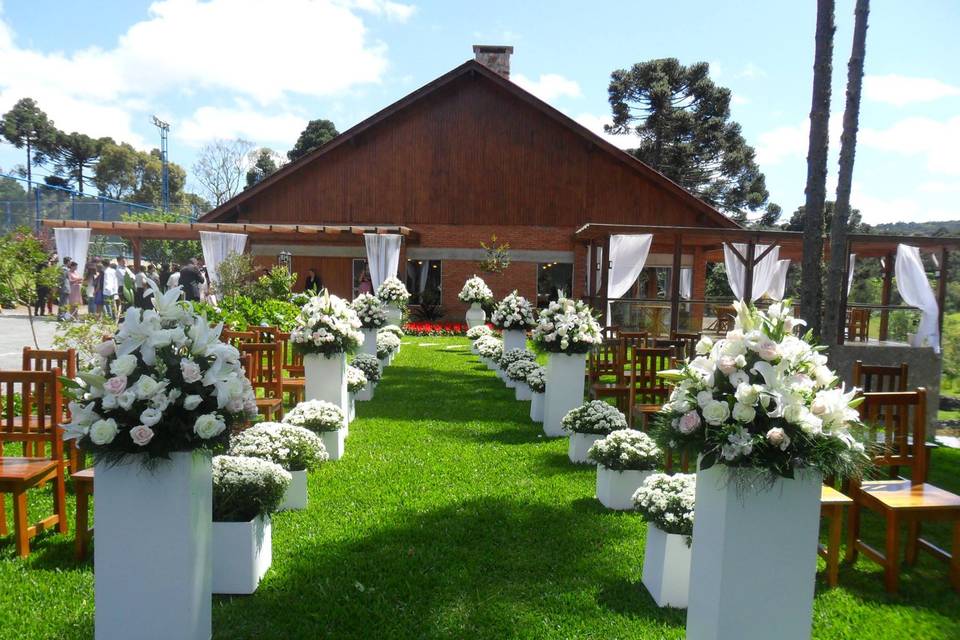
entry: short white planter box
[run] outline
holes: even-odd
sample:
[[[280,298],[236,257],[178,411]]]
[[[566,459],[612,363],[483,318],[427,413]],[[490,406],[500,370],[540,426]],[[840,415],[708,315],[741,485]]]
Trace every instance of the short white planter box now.
[[[348,415],[348,424],[353,421],[356,417],[356,393],[348,393],[349,410]],[[349,430],[349,427],[346,428]]]
[[[666,533],[652,523],[647,526],[646,542],[642,575],[642,582],[658,606],[665,607],[683,608],[687,606],[690,580],[691,550],[684,535]],[[779,637],[768,630],[767,638]],[[728,636],[731,640],[735,639],[739,640],[739,636]],[[741,588],[739,585],[730,588]]]
[[[717,465],[697,473],[696,498],[686,637],[690,640],[760,640],[775,637],[779,640],[806,640],[810,638],[816,566],[822,475],[813,471],[798,471],[795,479],[780,479],[771,487],[761,486],[743,490],[729,476],[726,466]]]
[[[500,372],[500,377],[504,382],[506,387],[511,389],[516,388],[517,382],[513,380],[507,375],[505,371],[501,369]]]
[[[530,401],[532,397],[532,393],[528,384],[524,382],[516,382],[514,387],[515,391],[515,397],[517,401]]]
[[[348,403],[348,392],[346,376],[346,359],[345,354],[340,353],[329,356],[321,354],[305,354],[303,359],[305,376],[305,400],[320,400],[330,402],[341,408],[344,415],[344,424],[346,425],[349,408]]]
[[[514,329],[507,329],[502,331],[503,348],[504,352],[514,349],[526,349],[526,333],[524,330]]]
[[[390,364],[389,359],[387,358],[378,358],[379,363],[381,371],[384,371]]]
[[[491,358],[486,358],[484,363],[488,368],[496,373],[498,370],[498,366],[495,361]]]
[[[469,329],[484,324],[486,321],[486,314],[480,303],[472,303],[465,315],[465,320]]]
[[[532,421],[542,423],[544,419],[544,411],[545,393],[541,392],[531,392],[531,397],[530,418]]]
[[[570,354],[550,353],[548,360],[546,375],[549,382],[546,388],[543,428],[546,435],[550,437],[557,437],[567,435],[562,428],[562,419],[569,411],[583,404],[586,354]]]
[[[94,485],[97,498],[94,503],[97,543],[94,548],[95,574],[95,637],[99,640],[114,640],[118,638],[208,640],[211,636],[211,596],[212,480],[210,455],[200,452],[178,452],[152,470],[142,468],[142,454],[133,454],[118,465],[96,463]]]
[[[471,343],[470,350],[472,354],[477,355],[478,355],[478,351],[476,347],[476,341],[471,341]]]
[[[644,470],[613,470],[598,463],[597,468],[596,495],[599,501],[607,508],[617,510],[634,510],[633,496],[647,478],[654,471]]]
[[[355,399],[358,401],[367,401],[372,400],[374,396],[375,384],[371,382],[367,382],[364,388],[360,391],[355,394]]]
[[[344,443],[346,435],[345,429],[340,429],[335,431],[323,431],[318,434],[323,442],[325,448],[329,456],[329,460],[334,461],[341,459],[344,453]]]
[[[260,582],[272,563],[272,543],[271,522],[269,516],[260,516],[248,522],[213,522],[213,571],[212,592],[216,594],[231,594],[248,595],[255,592]]]
[[[395,304],[387,304],[384,308],[387,320],[387,324],[394,325],[402,328],[403,311]],[[375,355],[375,351],[374,349],[373,355]]]
[[[279,508],[281,510],[301,510],[306,508],[308,503],[307,480],[307,470],[299,470],[290,472],[292,480],[285,493],[284,498]]]
[[[364,339],[359,351],[361,353],[367,354],[376,357],[377,353],[376,341],[377,335],[377,329],[369,328],[363,328],[362,331]]]
[[[591,462],[587,456],[589,450],[595,441],[605,438],[605,434],[593,434],[573,432],[569,435],[568,456],[571,462],[575,464],[588,464]]]
[[[494,370],[495,374],[499,379],[503,380],[505,376],[503,371],[499,366],[497,363],[493,363]]]

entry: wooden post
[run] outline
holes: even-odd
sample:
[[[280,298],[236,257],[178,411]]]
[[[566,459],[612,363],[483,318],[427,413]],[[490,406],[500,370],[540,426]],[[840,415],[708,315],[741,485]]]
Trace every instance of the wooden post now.
[[[946,247],[942,247],[940,253],[939,259],[940,265],[939,272],[937,297],[938,307],[938,332],[940,336],[941,345],[942,341],[944,318],[944,310],[946,298],[949,270],[948,258],[949,254]]]
[[[850,274],[850,257],[852,249],[852,244],[850,240],[847,240],[844,245],[845,251],[844,266],[842,272],[842,278],[840,283],[839,300],[839,310],[837,319],[836,336],[836,343],[841,346],[845,343],[848,294],[848,285]]]
[[[703,255],[703,248],[698,245],[694,247],[692,271],[691,298],[695,300],[701,300],[705,299],[706,276],[706,261]],[[692,305],[691,312],[693,327],[696,332],[702,331],[703,326],[704,304],[699,302]]]
[[[134,271],[139,271],[141,264],[141,245],[142,241],[140,237],[136,237],[131,240],[133,255],[133,267]]]
[[[743,298],[745,302],[750,303],[752,299],[753,289],[753,273],[756,261],[756,243],[753,238],[748,241],[747,252],[744,262],[745,266],[745,273],[743,293]]]
[[[885,259],[883,271],[883,277],[881,295],[881,304],[884,308],[881,311],[879,334],[878,339],[885,342],[888,338],[889,316],[889,311],[886,307],[890,305],[892,286],[892,278],[894,270],[894,257],[893,253],[889,253]]]
[[[670,337],[672,338],[679,329],[680,295],[680,271],[682,267],[682,242],[680,234],[674,234],[674,247],[670,299]]]
[[[611,319],[608,315],[607,311],[609,307],[608,294],[610,263],[610,237],[608,233],[602,249],[602,256],[600,274],[600,289],[599,293],[600,303],[600,310],[604,325],[608,324]]]

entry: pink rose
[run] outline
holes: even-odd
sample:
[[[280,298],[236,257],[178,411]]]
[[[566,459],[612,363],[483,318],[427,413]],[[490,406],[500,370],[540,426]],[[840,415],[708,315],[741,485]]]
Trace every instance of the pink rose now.
[[[727,355],[721,355],[717,362],[717,365],[721,372],[728,376],[737,370],[736,361],[735,357]]]
[[[758,346],[757,351],[758,355],[764,360],[769,361],[774,360],[778,354],[778,347],[777,343],[769,339],[763,339]]]
[[[127,377],[124,375],[117,375],[107,380],[104,385],[104,390],[109,393],[116,395],[121,394],[126,389],[127,381]]]
[[[197,363],[187,358],[182,358],[180,365],[181,371],[184,382],[190,384],[201,380],[202,374],[200,367]]]
[[[154,436],[154,432],[151,428],[144,425],[138,425],[130,430],[130,436],[134,443],[140,446],[145,446],[151,441]]]
[[[94,347],[95,352],[99,355],[106,358],[112,355],[116,352],[116,344],[112,339],[103,342]]]
[[[682,415],[679,421],[678,428],[681,433],[688,435],[697,430],[701,424],[701,420],[699,414],[694,409]]]
[[[771,445],[779,448],[785,451],[789,446],[791,441],[789,437],[783,429],[778,427],[774,427],[769,430],[766,435],[766,439]]]

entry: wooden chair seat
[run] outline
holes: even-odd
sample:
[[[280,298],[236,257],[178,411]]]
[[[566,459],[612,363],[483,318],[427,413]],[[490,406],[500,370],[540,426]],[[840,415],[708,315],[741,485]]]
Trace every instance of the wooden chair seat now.
[[[259,414],[264,416],[266,421],[273,421],[273,417],[282,418],[282,400],[279,398],[256,398],[256,404]]]
[[[75,554],[77,559],[82,560],[86,557],[89,544],[93,531],[89,526],[89,498],[94,492],[94,468],[89,468],[70,475],[73,481],[77,504],[75,526],[76,530],[75,541]]]
[[[57,463],[49,458],[17,457],[0,457],[0,490],[9,485],[24,484],[30,484],[38,482],[46,475],[55,475]]]
[[[927,483],[913,484],[908,480],[878,480],[861,482],[860,488],[863,493],[864,501],[872,501],[879,505],[906,511],[920,511],[934,509],[955,509],[960,510],[960,496]]]
[[[826,575],[828,586],[833,588],[838,582],[840,539],[841,541],[843,512],[844,508],[852,504],[852,499],[828,485],[823,485],[821,489],[821,518],[828,519],[828,541],[826,545],[818,544],[818,552],[826,561]]]
[[[282,386],[284,393],[289,393],[292,401],[295,404],[303,401],[305,393],[305,378],[301,377],[292,377],[290,378],[283,378]]]

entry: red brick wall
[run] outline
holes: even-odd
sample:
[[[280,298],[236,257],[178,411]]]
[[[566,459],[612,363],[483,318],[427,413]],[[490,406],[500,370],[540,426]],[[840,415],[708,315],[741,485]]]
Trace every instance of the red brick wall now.
[[[474,275],[480,276],[491,289],[497,301],[501,299],[516,289],[518,293],[535,304],[537,292],[537,264],[529,262],[512,262],[504,272],[497,274],[480,272],[475,261],[442,260],[442,303],[446,311],[445,320],[456,321],[462,318],[469,306],[461,301],[457,297],[466,280]]]

